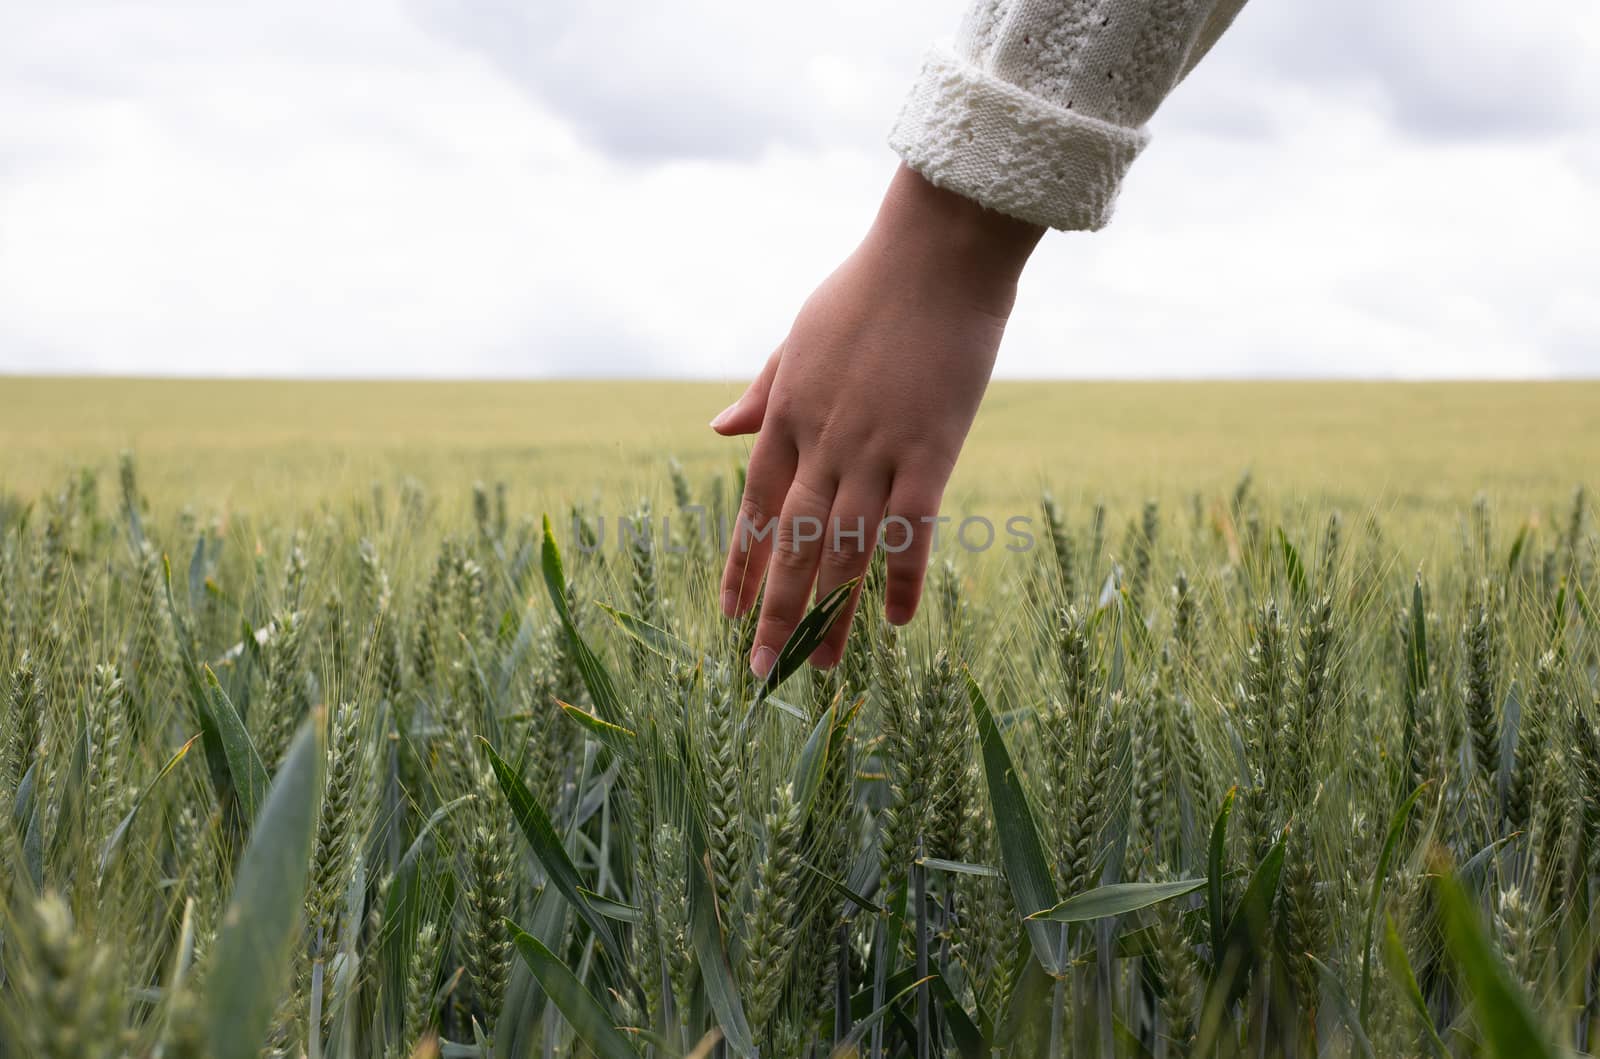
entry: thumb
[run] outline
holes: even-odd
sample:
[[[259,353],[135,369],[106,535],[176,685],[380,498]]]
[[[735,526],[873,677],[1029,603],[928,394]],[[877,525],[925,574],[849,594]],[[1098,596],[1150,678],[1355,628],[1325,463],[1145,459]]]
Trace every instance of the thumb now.
[[[763,421],[770,391],[782,353],[781,345],[770,357],[760,373],[737,400],[712,419],[710,426],[717,433],[724,436],[735,436],[758,433]]]

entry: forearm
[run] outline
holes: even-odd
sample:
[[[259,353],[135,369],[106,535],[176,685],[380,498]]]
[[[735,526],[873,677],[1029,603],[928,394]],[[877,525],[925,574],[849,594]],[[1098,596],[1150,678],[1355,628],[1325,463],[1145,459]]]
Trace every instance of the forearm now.
[[[862,249],[883,256],[888,267],[925,273],[930,280],[948,288],[949,293],[1001,318],[1009,312],[1021,272],[1046,229],[986,207],[971,198],[937,187],[903,163],[892,179]]]

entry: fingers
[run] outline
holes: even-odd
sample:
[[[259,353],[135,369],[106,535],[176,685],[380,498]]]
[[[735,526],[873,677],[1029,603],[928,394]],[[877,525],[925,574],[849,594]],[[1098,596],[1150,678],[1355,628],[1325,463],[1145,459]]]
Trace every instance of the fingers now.
[[[938,525],[938,514],[942,489],[919,476],[897,475],[891,490],[888,507],[881,532],[886,556],[886,584],[885,617],[891,624],[902,625],[908,623],[915,614],[922,592],[924,577]]]
[[[750,660],[752,671],[764,678],[811,604],[813,583],[819,598],[865,571],[880,537],[887,556],[885,616],[893,624],[909,623],[917,610],[937,530],[941,488],[921,476],[904,475],[890,482],[858,478],[844,484],[796,472],[797,455],[792,445],[763,436],[753,454],[740,516],[723,581],[723,609],[729,616],[743,613],[753,603],[766,572],[764,596]],[[838,664],[861,596],[859,585],[826,640],[811,654],[811,664],[823,667]]]
[[[758,436],[748,466],[744,492],[732,534],[722,582],[721,601],[724,614],[729,617],[743,615],[755,601],[774,543],[777,519],[793,479],[798,457],[793,444],[787,436],[769,430]]]
[[[767,401],[782,353],[782,345],[769,358],[762,370],[738,400],[716,416],[710,423],[711,429],[724,436],[732,436],[753,434],[759,431],[765,416]]]
[[[852,481],[841,485],[827,522],[827,536],[819,562],[816,594],[819,600],[845,582],[866,574],[887,500],[889,482],[885,475],[881,480]],[[837,664],[842,657],[850,629],[861,595],[861,585],[857,587],[825,640],[808,659],[813,666],[828,667]]]
[[[769,566],[751,660],[752,669],[760,678],[765,676],[807,609],[821,554],[826,522],[833,505],[835,483],[829,479],[809,479],[803,468],[794,478],[783,504],[776,532],[772,538]]]

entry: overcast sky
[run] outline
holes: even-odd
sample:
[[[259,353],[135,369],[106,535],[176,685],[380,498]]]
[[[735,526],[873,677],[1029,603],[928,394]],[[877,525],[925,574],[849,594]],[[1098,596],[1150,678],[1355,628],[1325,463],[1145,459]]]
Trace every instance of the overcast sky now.
[[[861,236],[896,160],[883,142],[927,44],[954,34],[963,0],[610,0],[234,0],[20,0],[0,5],[0,371],[284,375],[745,377],[760,365],[807,294]],[[1600,376],[1600,5],[1588,0],[1252,0],[1229,35],[1159,112],[1106,232],[1051,235],[1030,267],[997,367],[1001,376]]]

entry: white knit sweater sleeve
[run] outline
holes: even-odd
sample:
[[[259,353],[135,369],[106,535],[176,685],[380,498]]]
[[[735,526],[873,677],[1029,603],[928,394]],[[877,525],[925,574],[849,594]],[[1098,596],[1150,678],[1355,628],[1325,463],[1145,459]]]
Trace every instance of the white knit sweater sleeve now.
[[[890,144],[909,166],[934,183],[1017,218],[1059,229],[1096,230],[1107,224],[1125,171],[1149,139],[1144,126],[1161,102],[1227,28],[1246,0],[974,0],[952,50],[932,50],[890,136]]]

